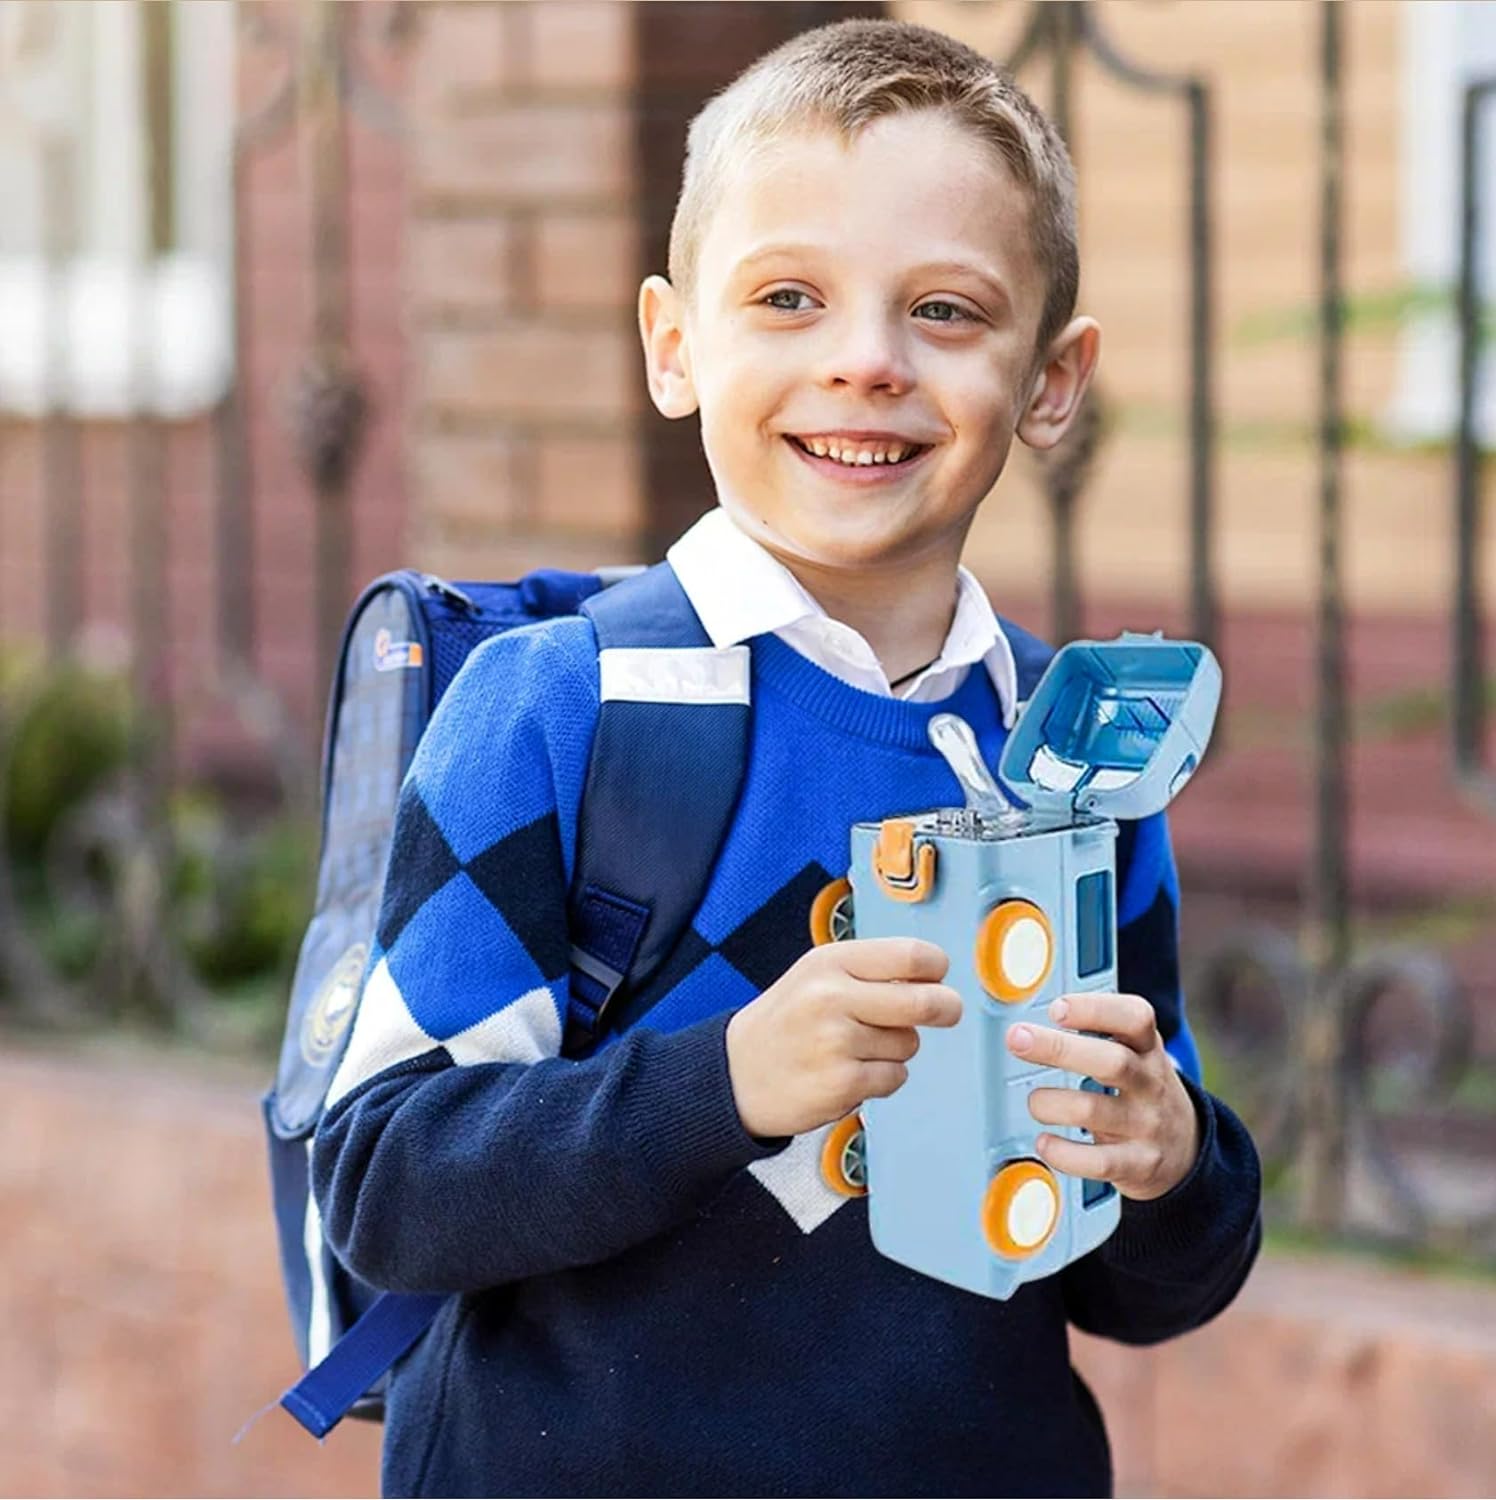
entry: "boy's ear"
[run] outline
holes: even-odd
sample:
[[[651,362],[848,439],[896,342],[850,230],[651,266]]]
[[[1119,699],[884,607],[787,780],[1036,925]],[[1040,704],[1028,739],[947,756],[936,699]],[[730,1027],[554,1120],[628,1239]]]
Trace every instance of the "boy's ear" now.
[[[1069,428],[1093,376],[1099,356],[1100,327],[1092,317],[1077,317],[1051,342],[1036,373],[1016,429],[1019,439],[1032,448],[1046,450],[1053,448]]]
[[[683,298],[663,276],[651,275],[645,279],[640,288],[638,312],[649,392],[656,407],[666,418],[684,418],[696,411],[698,403],[690,368],[689,350],[687,346]]]

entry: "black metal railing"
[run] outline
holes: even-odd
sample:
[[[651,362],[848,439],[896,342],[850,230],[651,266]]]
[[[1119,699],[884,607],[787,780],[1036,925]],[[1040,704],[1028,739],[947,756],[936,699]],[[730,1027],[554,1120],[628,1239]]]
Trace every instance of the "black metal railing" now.
[[[1478,277],[1481,233],[1481,188],[1490,178],[1483,176],[1479,124],[1496,93],[1496,76],[1470,83],[1464,91],[1461,116],[1459,275],[1458,279],[1459,407],[1456,452],[1455,590],[1450,624],[1455,648],[1452,722],[1455,769],[1463,784],[1490,809],[1496,809],[1496,779],[1485,761],[1486,679],[1483,636],[1485,616],[1479,584],[1479,565],[1483,537],[1480,466],[1476,432],[1482,293]]]
[[[1452,1104],[1470,1077],[1473,1026],[1468,1001],[1440,953],[1417,947],[1359,953],[1353,944],[1348,872],[1350,732],[1343,566],[1344,333],[1345,19],[1342,7],[1324,2],[1319,11],[1318,499],[1310,858],[1299,932],[1257,924],[1231,933],[1198,956],[1190,987],[1190,1006],[1230,1076],[1222,1085],[1250,1118],[1268,1164],[1278,1210],[1317,1231],[1348,1229],[1496,1254],[1496,1195],[1469,1186],[1471,1150],[1487,1175],[1496,1159],[1496,1103],[1460,1130]],[[1212,382],[1211,94],[1205,79],[1163,75],[1127,59],[1106,36],[1094,0],[1034,4],[1007,65],[1015,72],[1047,64],[1051,113],[1068,139],[1075,104],[1074,61],[1085,55],[1124,88],[1185,100],[1189,146],[1189,208],[1185,234],[1189,270],[1190,628],[1219,647],[1219,614],[1214,566],[1215,403]],[[1491,805],[1493,781],[1483,762],[1486,685],[1480,596],[1480,465],[1474,423],[1480,323],[1478,110],[1496,88],[1496,79],[1466,90],[1461,166],[1460,423],[1457,442],[1456,587],[1451,626],[1455,645],[1452,719],[1456,776]],[[1080,608],[1074,564],[1076,517],[1102,426],[1094,413],[1042,473],[1053,532],[1052,627],[1058,640],[1076,633]],[[1385,1017],[1395,1010],[1416,1035],[1388,1060]]]
[[[1127,58],[1105,32],[1093,0],[1066,0],[1032,5],[1025,31],[1004,65],[1015,74],[1043,56],[1050,65],[1050,114],[1074,154],[1072,70],[1076,53],[1090,55],[1111,79],[1140,92],[1184,101],[1189,154],[1188,210],[1185,243],[1189,332],[1188,419],[1190,548],[1188,597],[1190,629],[1195,639],[1219,646],[1219,615],[1214,557],[1215,415],[1212,321],[1213,232],[1210,193],[1213,130],[1210,88],[1201,77],[1164,74]],[[1100,395],[1093,390],[1073,436],[1041,470],[1052,519],[1052,631],[1057,640],[1073,638],[1079,624],[1079,597],[1075,577],[1075,512],[1100,436]]]

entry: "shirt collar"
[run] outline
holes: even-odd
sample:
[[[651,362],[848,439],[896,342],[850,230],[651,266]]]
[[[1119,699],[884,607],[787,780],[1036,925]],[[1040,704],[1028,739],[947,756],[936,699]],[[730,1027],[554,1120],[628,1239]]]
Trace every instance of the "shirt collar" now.
[[[827,620],[826,612],[787,568],[733,522],[720,505],[699,519],[667,552],[667,558],[714,646],[721,648],[743,643],[756,635],[787,630],[806,620]],[[983,588],[965,566],[958,568],[957,601],[952,623],[938,659],[925,671],[929,675],[982,661],[997,691],[1005,726],[1011,729],[1017,711],[1017,676],[1014,655]]]

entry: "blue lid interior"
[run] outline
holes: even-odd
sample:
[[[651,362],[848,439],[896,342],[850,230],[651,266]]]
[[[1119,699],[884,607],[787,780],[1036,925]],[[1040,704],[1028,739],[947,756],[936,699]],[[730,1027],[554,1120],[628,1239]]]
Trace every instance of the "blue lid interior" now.
[[[998,771],[1003,782],[1031,807],[1128,818],[1142,817],[1161,810],[1192,775],[1208,743],[1219,702],[1221,679],[1217,660],[1204,645],[1130,633],[1108,642],[1075,641],[1055,655],[1007,741]]]

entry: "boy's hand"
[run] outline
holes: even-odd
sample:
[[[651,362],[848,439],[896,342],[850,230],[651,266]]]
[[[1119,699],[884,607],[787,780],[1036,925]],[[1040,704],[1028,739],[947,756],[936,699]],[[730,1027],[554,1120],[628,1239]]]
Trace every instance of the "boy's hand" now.
[[[1078,1176],[1110,1181],[1124,1197],[1143,1201],[1161,1196],[1182,1181],[1194,1165],[1200,1144],[1197,1114],[1157,1031],[1153,1007],[1142,997],[1092,993],[1065,996],[1051,1003],[1048,1016],[1073,1031],[1017,1024],[1007,1032],[1008,1049],[1024,1060],[1088,1076],[1119,1091],[1114,1095],[1079,1089],[1036,1088],[1029,1097],[1030,1112],[1039,1123],[1082,1127],[1093,1135],[1094,1145],[1042,1134],[1037,1144],[1040,1155],[1055,1169]],[[1105,1036],[1086,1036],[1078,1032],[1099,1032]]]
[[[744,1128],[755,1137],[791,1136],[843,1117],[869,1097],[892,1095],[907,1079],[906,1064],[919,1047],[916,1025],[954,1026],[963,1008],[958,992],[940,982],[949,967],[945,953],[934,944],[919,939],[881,938],[835,942],[809,950],[774,984],[732,1017],[725,1034],[732,1090]]]

